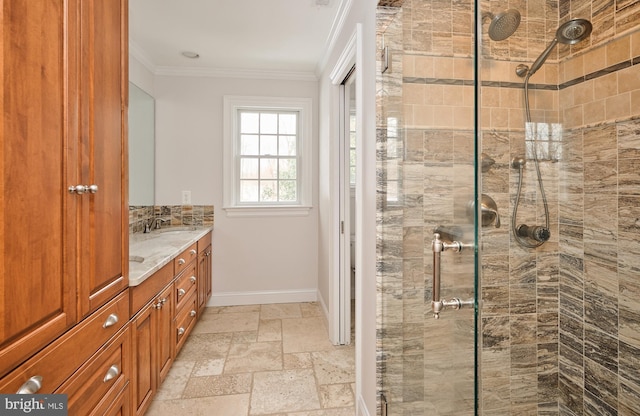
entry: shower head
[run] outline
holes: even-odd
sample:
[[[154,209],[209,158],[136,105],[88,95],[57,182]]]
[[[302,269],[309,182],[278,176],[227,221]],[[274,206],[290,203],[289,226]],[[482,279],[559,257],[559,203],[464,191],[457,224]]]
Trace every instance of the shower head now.
[[[490,38],[495,41],[501,41],[506,39],[512,35],[517,29],[521,20],[521,16],[519,11],[515,9],[509,9],[494,16],[490,13],[486,14],[485,17],[489,17],[491,21],[488,32]]]
[[[542,53],[534,62],[529,70],[526,74],[527,78],[531,76],[540,69],[552,51],[558,43],[573,45],[583,40],[589,36],[592,30],[592,25],[587,19],[573,19],[563,24],[557,29],[555,37]]]

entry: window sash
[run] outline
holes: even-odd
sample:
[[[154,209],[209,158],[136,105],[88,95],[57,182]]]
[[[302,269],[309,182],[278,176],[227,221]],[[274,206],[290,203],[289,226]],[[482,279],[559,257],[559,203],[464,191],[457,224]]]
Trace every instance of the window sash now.
[[[236,138],[236,204],[240,206],[301,205],[301,200],[300,138],[301,124],[301,116],[299,110],[239,109],[236,114],[237,126]]]

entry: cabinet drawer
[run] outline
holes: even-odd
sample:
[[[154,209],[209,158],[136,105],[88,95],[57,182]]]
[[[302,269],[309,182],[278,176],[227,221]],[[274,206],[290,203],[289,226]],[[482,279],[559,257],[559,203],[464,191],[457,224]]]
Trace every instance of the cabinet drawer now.
[[[189,264],[197,258],[197,242],[196,242],[179,254],[174,260],[174,274],[177,275],[181,272],[188,267]]]
[[[203,252],[211,245],[212,241],[212,232],[209,232],[198,241],[198,249],[199,253]]]
[[[33,381],[39,378],[40,388],[31,393],[48,394],[53,392],[84,363],[106,342],[122,328],[126,325],[130,317],[129,312],[129,293],[128,288],[111,301],[102,307],[47,347],[10,373],[0,381],[0,393],[15,393],[27,382],[27,386],[34,386]]]
[[[167,286],[173,279],[175,275],[173,263],[169,261],[169,263],[153,274],[140,284],[131,288],[131,311],[132,315],[137,314],[147,303]]]
[[[175,280],[175,300],[176,310],[180,309],[187,298],[188,299],[191,293],[196,290],[197,276],[197,262],[191,262],[188,266]]]
[[[128,382],[130,378],[131,366],[130,362],[131,356],[130,348],[131,344],[130,328],[128,326],[99,351],[68,380],[54,393],[68,395],[68,404],[69,414],[78,415],[88,415],[102,400],[104,396],[111,396],[112,401]]]
[[[178,353],[188,336],[196,322],[197,308],[197,294],[194,290],[184,303],[184,304],[182,309],[178,310],[175,321],[176,349],[176,354]]]

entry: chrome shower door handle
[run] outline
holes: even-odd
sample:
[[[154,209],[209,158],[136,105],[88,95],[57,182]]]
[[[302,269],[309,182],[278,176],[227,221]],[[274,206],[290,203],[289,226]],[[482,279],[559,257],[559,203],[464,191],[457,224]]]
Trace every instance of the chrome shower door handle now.
[[[464,244],[457,241],[447,242],[441,240],[439,233],[434,233],[434,239],[432,240],[433,262],[433,278],[432,301],[432,309],[435,319],[439,319],[440,312],[447,306],[456,310],[461,308],[464,305],[475,305],[474,299],[463,301],[457,298],[449,300],[441,299],[440,293],[441,285],[441,253],[446,250],[450,249],[457,253],[461,252],[464,248],[472,248],[474,244]]]

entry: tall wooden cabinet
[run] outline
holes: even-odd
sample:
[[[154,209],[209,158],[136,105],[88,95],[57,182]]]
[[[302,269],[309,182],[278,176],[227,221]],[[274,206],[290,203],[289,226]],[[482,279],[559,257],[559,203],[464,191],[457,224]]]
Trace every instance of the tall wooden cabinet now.
[[[0,281],[0,377],[40,350],[127,287],[128,247],[126,154],[127,68],[127,0],[0,0],[2,10],[0,18],[3,37],[0,41],[2,98],[2,151],[0,159],[0,204],[3,210],[0,225],[0,242],[2,253]]]

